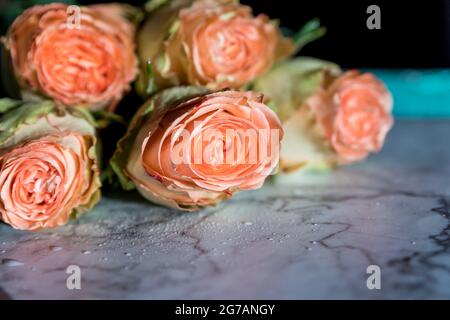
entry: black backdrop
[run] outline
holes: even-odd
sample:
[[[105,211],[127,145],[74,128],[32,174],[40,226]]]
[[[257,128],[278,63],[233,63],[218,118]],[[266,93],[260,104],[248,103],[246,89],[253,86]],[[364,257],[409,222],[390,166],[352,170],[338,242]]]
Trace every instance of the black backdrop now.
[[[305,21],[314,17],[319,17],[328,30],[327,36],[305,48],[303,54],[316,56],[335,61],[346,67],[418,68],[429,67],[450,67],[450,0],[405,1],[393,0],[380,1],[374,0],[343,1],[307,0],[244,0],[241,2],[251,4],[257,12],[266,12],[275,17],[279,17],[283,25],[293,28],[298,28]],[[365,12],[370,4],[377,4],[381,10],[381,30],[369,30],[366,26],[366,21],[369,15]]]

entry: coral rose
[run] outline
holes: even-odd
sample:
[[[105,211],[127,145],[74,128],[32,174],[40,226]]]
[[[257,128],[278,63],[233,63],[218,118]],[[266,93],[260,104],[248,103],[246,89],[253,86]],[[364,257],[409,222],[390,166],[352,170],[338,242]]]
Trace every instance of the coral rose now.
[[[251,8],[240,4],[236,1],[228,0],[196,0],[191,6],[184,4],[176,14],[169,14],[170,8],[175,12],[176,4],[169,8],[163,8],[161,13],[156,12],[156,18],[150,17],[147,25],[143,27],[139,36],[141,61],[145,64],[150,58],[154,63],[154,73],[159,86],[187,84],[205,86],[211,89],[239,88],[251,82],[258,76],[264,73],[277,61],[291,54],[295,48],[293,42],[282,36],[277,26],[264,15],[253,16]],[[168,32],[168,39],[158,48],[154,48],[154,44],[149,42],[158,38],[152,31],[156,28],[158,15],[163,16],[168,20],[175,15],[176,19],[172,23]]]
[[[393,125],[392,110],[392,98],[389,92],[380,80],[370,73],[361,74],[357,71],[349,71],[335,80],[325,92],[321,92],[316,96],[309,99],[307,104],[315,113],[329,143],[338,156],[340,162],[347,163],[361,160],[367,157],[369,153],[381,150],[387,133]]]
[[[51,98],[65,105],[82,105],[91,109],[105,109],[112,111],[125,93],[130,87],[129,83],[134,79],[137,73],[137,59],[135,55],[134,34],[134,26],[118,14],[120,7],[113,8],[109,5],[86,7],[69,6],[59,3],[46,5],[37,5],[27,10],[18,17],[9,29],[4,43],[10,51],[14,72],[22,89],[21,93],[24,98],[39,96]]]
[[[281,125],[275,113],[264,104],[262,95],[249,92],[226,91],[211,93],[206,93],[203,89],[191,87],[180,87],[167,90],[156,96],[143,106],[135,117],[126,136],[119,142],[117,151],[112,161],[113,166],[124,182],[126,176],[131,179],[143,196],[154,202],[178,209],[192,211],[230,197],[237,191],[256,189],[261,187],[266,177],[270,175],[278,163],[280,143],[283,134]]]
[[[393,124],[392,110],[393,104],[392,96],[383,83],[372,74],[368,73],[361,73],[355,70],[342,73],[338,67],[332,63],[312,58],[298,58],[284,64],[260,80],[254,87],[258,90],[264,90],[273,101],[278,113],[282,119],[285,132],[285,139],[281,153],[281,166],[284,171],[291,171],[307,165],[318,167],[340,164],[346,164],[365,159],[370,154],[381,150],[386,136]]]
[[[83,213],[98,201],[100,184],[95,149],[96,144],[95,130],[87,121],[70,113],[56,114],[51,111],[54,106],[51,102],[46,102],[41,105],[26,104],[5,115],[9,119],[8,124],[12,126],[7,128],[0,137],[0,219],[17,229],[26,230],[36,230],[55,227],[66,224],[71,215]]]

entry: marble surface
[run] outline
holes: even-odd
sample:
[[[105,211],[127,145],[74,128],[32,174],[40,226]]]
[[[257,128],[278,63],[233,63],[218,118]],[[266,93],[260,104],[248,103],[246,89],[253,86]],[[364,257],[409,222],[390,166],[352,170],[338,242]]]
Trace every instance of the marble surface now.
[[[258,191],[242,193],[219,207],[193,214],[185,214],[148,204],[135,194],[108,194],[96,209],[79,220],[57,230],[37,233],[19,232],[4,225],[0,225],[0,299],[62,298],[67,299],[113,299],[201,299],[206,298],[241,299],[313,299],[450,298],[450,121],[398,121],[383,151],[363,163],[328,174],[291,175],[277,179]],[[66,286],[66,267],[77,264],[81,269],[81,290],[68,290]],[[381,290],[369,290],[366,285],[368,265],[378,265],[381,269]]]

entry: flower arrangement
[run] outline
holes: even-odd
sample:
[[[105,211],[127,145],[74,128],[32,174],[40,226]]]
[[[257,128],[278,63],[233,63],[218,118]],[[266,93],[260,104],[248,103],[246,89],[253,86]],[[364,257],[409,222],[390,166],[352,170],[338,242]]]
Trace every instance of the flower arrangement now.
[[[11,25],[2,39],[4,50],[3,69],[8,71],[3,77],[9,96],[0,100],[0,219],[14,228],[24,230],[36,230],[61,226],[92,208],[100,200],[101,176],[105,185],[116,179],[124,190],[136,189],[150,202],[184,211],[195,211],[230,198],[237,192],[261,188],[269,176],[300,170],[333,168],[363,160],[371,153],[380,151],[392,124],[392,98],[386,86],[372,74],[354,70],[344,71],[335,63],[297,55],[302,47],[324,35],[325,29],[315,20],[309,22],[292,37],[285,36],[277,22],[262,14],[254,15],[251,8],[233,0],[150,0],[141,8],[116,3],[77,7],[59,3],[32,6],[22,12]],[[113,120],[127,122],[127,129],[109,160],[101,151],[101,131]],[[142,103],[119,104],[129,91],[135,91]],[[128,122],[121,118],[121,109],[131,116]]]

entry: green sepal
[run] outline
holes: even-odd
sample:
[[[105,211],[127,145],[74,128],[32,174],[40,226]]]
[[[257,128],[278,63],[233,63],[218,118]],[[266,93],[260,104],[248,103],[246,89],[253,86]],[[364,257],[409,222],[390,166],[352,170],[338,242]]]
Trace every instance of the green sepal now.
[[[317,40],[325,35],[327,31],[325,27],[321,26],[319,19],[316,18],[309,21],[294,35],[293,39],[295,46],[296,52],[299,52],[302,48],[308,44]]]
[[[16,103],[13,109],[10,108],[10,111],[4,114],[0,118],[0,145],[8,139],[13,136],[16,131],[21,125],[31,124],[35,122],[42,116],[47,114],[51,112],[55,109],[55,105],[51,101],[33,102],[25,102],[17,101],[9,99],[0,99],[0,105],[7,105],[12,106],[12,102],[15,101]]]
[[[256,80],[252,88],[256,91],[263,92],[270,100],[269,104],[277,113],[282,121],[289,119],[304,102],[309,97],[328,82],[341,73],[339,66],[331,62],[309,57],[298,57],[284,62],[278,65],[268,73]]]

